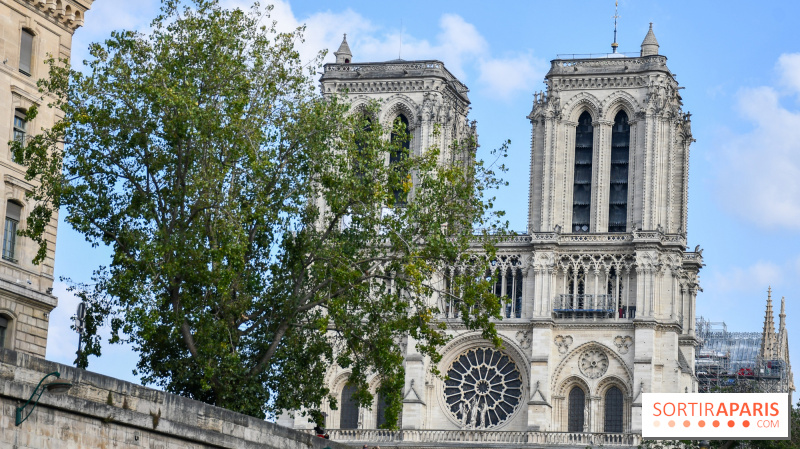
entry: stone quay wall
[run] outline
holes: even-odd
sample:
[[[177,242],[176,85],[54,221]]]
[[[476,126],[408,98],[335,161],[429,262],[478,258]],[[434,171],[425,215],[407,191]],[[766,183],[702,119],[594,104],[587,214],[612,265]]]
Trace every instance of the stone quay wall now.
[[[52,362],[31,355],[0,348],[0,449],[104,449],[109,448],[188,449],[212,448],[275,449],[344,449],[352,447],[183,397],[163,392],[95,373]],[[15,409],[26,402],[42,378],[53,371],[61,372],[61,380],[74,384],[66,394],[56,395],[45,392],[30,417],[19,426],[15,426]],[[45,383],[56,380],[53,375]]]

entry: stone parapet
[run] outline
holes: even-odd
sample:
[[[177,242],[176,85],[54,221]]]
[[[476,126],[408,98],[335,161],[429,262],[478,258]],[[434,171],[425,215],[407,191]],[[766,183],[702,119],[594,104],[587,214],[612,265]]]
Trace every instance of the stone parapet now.
[[[55,447],[69,449],[108,447],[188,448],[317,448],[345,449],[351,446],[324,439],[258,419],[189,399],[87,371],[74,368],[15,351],[0,349],[0,405],[2,412],[0,419],[0,447],[31,448]],[[61,380],[74,384],[67,394],[55,396],[45,392],[30,417],[19,426],[14,426],[14,410],[30,397],[39,381],[47,374],[56,371],[61,374]]]

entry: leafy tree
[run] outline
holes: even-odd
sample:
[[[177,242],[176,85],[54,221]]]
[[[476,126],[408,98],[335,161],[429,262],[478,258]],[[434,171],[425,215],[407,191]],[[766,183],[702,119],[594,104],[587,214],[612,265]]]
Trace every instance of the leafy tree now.
[[[74,287],[89,304],[90,330],[110,319],[114,342],[130,342],[141,357],[136,368],[145,383],[159,384],[168,391],[258,417],[288,409],[315,408],[330,398],[322,380],[331,363],[350,368],[360,404],[371,403],[365,379],[374,372],[381,376],[388,423],[397,422],[404,376],[399,338],[408,334],[418,350],[438,361],[437,349],[448,340],[432,300],[441,288],[435,276],[453,262],[475,265],[454,280],[464,324],[500,344],[490,318],[500,318],[500,305],[484,274],[494,249],[491,235],[504,231],[487,191],[500,185],[497,169],[478,163],[439,167],[437,161],[442,150],[465,152],[474,159],[475,142],[453,142],[452,149],[429,148],[421,157],[403,153],[403,139],[387,136],[407,136],[400,122],[391,130],[369,120],[376,106],[354,114],[344,99],[319,97],[311,81],[322,55],[305,70],[294,46],[304,30],[278,34],[266,8],[254,7],[250,12],[223,9],[216,0],[166,0],[148,32],[115,31],[105,43],[92,45],[86,75],[68,68],[66,61],[51,61],[50,79],[40,81],[40,88],[63,113],[63,120],[23,144],[12,143],[14,159],[28,167],[26,178],[42,181],[30,196],[37,203],[22,233],[40,243],[39,261],[45,254],[44,226],[63,205],[67,222],[94,245],[106,245],[113,251],[108,266],[96,269],[92,284]],[[100,355],[99,337],[94,333],[79,361],[85,368],[88,355]],[[481,245],[474,244],[472,229],[485,229]]]

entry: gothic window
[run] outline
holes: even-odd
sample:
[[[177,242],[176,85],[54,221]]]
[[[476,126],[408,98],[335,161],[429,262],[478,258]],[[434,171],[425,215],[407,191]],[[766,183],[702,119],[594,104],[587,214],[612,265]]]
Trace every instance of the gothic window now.
[[[4,229],[4,234],[2,258],[9,261],[16,262],[16,233],[21,214],[21,206],[14,202],[8,200],[6,207],[6,217]]]
[[[522,395],[522,378],[519,370],[509,356],[493,348],[476,348],[468,350],[453,361],[447,372],[447,379],[445,383],[444,395],[451,414],[460,424],[462,428],[479,429],[494,428],[508,421],[520,406]]]
[[[619,433],[623,432],[623,398],[622,393],[618,387],[613,386],[606,392],[605,397],[604,432],[614,432]]]
[[[363,120],[364,125],[363,129],[364,133],[356,142],[356,156],[353,162],[353,169],[355,174],[361,179],[364,175],[365,165],[363,161],[365,154],[368,137],[369,134],[372,129],[372,118],[365,114],[364,113]]]
[[[570,392],[568,398],[568,432],[583,432],[584,428],[585,392],[579,387],[575,385]]]
[[[572,232],[588,232],[590,228],[591,193],[593,146],[593,128],[591,115],[585,111],[580,116],[576,127],[573,196]]]
[[[376,428],[379,428],[386,423],[385,415],[386,403],[385,399],[383,395],[377,392],[377,409]]]
[[[616,267],[612,267],[609,272],[607,287],[607,294],[610,301],[608,305],[610,309],[614,310],[621,309],[622,305],[622,295],[624,286],[618,273]]]
[[[410,148],[410,136],[408,132],[409,124],[408,120],[404,115],[400,114],[394,119],[391,141],[393,145],[392,153],[390,155],[390,165],[396,164],[408,157]],[[395,205],[401,206],[405,204],[406,200],[406,194],[402,188],[393,189],[393,194]],[[397,167],[395,171],[401,181],[407,177],[407,172]]]
[[[444,291],[442,295],[442,299],[441,310],[446,318],[458,318],[460,311],[460,293],[456,287],[456,282],[454,278],[460,274],[459,269],[447,269],[444,273]]]
[[[629,151],[630,137],[630,127],[627,114],[621,110],[616,116],[612,130],[611,146],[610,181],[608,232],[626,232],[627,222],[628,184]]]
[[[359,410],[353,396],[356,391],[356,386],[348,383],[343,389],[339,403],[340,413],[340,429],[356,429],[358,426],[358,418]]]
[[[13,140],[23,144],[24,142],[26,134],[27,119],[27,115],[24,111],[20,109],[16,109],[14,114],[13,135]]]
[[[505,314],[506,318],[521,318],[522,294],[522,270],[518,268],[511,268],[506,271],[505,280],[505,285],[506,289],[505,294]]]
[[[27,76],[31,76],[32,57],[33,47],[33,38],[34,36],[32,32],[26,29],[22,29],[21,33],[20,50],[19,71]]]

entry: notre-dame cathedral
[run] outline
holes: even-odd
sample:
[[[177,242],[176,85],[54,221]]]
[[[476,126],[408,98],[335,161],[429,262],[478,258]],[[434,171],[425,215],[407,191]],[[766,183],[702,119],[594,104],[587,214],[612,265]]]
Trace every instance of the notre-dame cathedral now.
[[[641,395],[645,392],[696,392],[698,384],[693,369],[697,340],[694,327],[698,273],[703,264],[700,250],[686,251],[689,151],[692,139],[690,114],[684,111],[677,82],[650,27],[637,56],[613,54],[598,57],[553,60],[546,76],[546,91],[535,94],[530,116],[531,142],[528,233],[500,242],[493,275],[496,294],[502,298],[504,318],[497,323],[503,349],[459,327],[457,313],[442,297],[438,306],[455,337],[443,349],[439,368],[447,380],[430,375],[430,362],[407,344],[405,391],[401,425],[405,441],[485,441],[494,432],[495,443],[517,443],[515,435],[564,435],[605,435],[605,442],[631,443],[641,428]],[[380,121],[390,123],[401,115],[412,137],[410,151],[417,154],[432,144],[477,132],[468,119],[469,101],[466,87],[438,61],[392,61],[381,63],[357,63],[345,38],[320,80],[325,95],[346,91],[353,104],[381,100]],[[377,429],[382,420],[381,400],[369,410],[351,404],[347,370],[331,367],[326,384],[340,400],[338,410],[326,410],[326,425],[344,440],[385,441]],[[278,423],[295,427],[307,427],[306,418],[283,416]],[[347,430],[360,431],[363,438],[347,438]],[[445,132],[433,133],[434,124]]]

